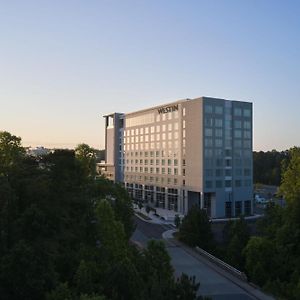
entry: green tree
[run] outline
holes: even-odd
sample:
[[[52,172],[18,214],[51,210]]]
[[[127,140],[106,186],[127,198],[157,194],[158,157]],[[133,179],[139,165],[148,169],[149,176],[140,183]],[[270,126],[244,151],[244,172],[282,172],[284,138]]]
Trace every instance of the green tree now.
[[[161,241],[156,241],[152,240],[148,242],[147,248],[144,251],[144,263],[143,270],[144,280],[146,283],[144,298],[147,299],[173,299],[172,297],[174,288],[174,284],[173,269],[171,265],[171,260],[165,248],[165,244]]]
[[[243,251],[243,255],[245,256],[246,264],[246,270],[251,280],[261,286],[267,283],[268,280],[272,280],[276,274],[274,271],[274,268],[276,271],[276,261],[274,260],[275,256],[275,246],[273,242],[265,238],[261,237],[251,237],[247,245]]]
[[[78,145],[75,149],[75,155],[77,159],[78,159],[82,166],[87,177],[88,176],[94,178],[96,174],[96,159],[97,159],[96,155],[97,151],[93,148],[86,144],[83,143]]]
[[[229,221],[225,226],[223,232],[224,240],[226,247],[226,255],[225,260],[230,264],[239,269],[243,270],[245,262],[242,253],[243,250],[247,244],[250,236],[249,231],[248,225],[242,216],[239,220],[233,221]]]
[[[25,154],[25,150],[21,145],[21,138],[10,134],[9,132],[4,131],[0,131],[0,176],[6,175],[10,172],[15,172],[19,166],[20,162],[22,162],[23,159]]]
[[[196,283],[195,278],[195,276],[191,277],[183,273],[180,278],[177,279],[175,290],[176,299],[187,300],[191,300],[195,299],[199,300],[203,298],[201,296],[197,296],[197,292],[200,286],[200,283]]]
[[[67,282],[65,283],[61,283],[57,285],[55,289],[54,289],[50,292],[46,294],[46,300],[71,300],[73,299],[71,290],[69,287]]]
[[[101,178],[96,180],[90,176],[72,150],[57,150],[41,159],[28,158],[20,145],[22,140],[16,139],[13,147],[7,147],[7,142],[2,143],[0,173],[0,297],[5,300],[23,299],[94,300],[110,299],[114,300],[163,299],[174,299],[175,283],[174,276],[169,257],[163,244],[150,245],[146,250],[140,251],[128,243],[134,229],[132,204],[128,193],[120,186]],[[5,136],[14,139],[14,137],[6,134]]]
[[[290,158],[289,163],[285,162],[284,166],[282,183],[280,187],[280,192],[281,192],[288,203],[293,204],[295,200],[300,194],[300,149],[299,147],[295,147],[289,150]]]
[[[207,215],[205,211],[195,206],[189,210],[189,211],[182,221],[182,223],[179,229],[179,239],[185,243],[191,246],[198,246],[203,249],[207,251],[212,250],[214,246],[213,235],[211,229],[211,225]]]

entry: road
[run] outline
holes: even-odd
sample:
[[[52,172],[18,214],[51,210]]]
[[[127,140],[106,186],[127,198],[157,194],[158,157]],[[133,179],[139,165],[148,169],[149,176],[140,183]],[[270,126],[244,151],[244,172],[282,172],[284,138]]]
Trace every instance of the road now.
[[[171,258],[171,262],[174,268],[176,276],[180,276],[182,272],[196,277],[196,281],[200,282],[199,294],[209,296],[214,300],[238,300],[261,299],[273,299],[248,284],[225,271],[196,253],[190,248],[178,243],[173,240],[165,240],[167,250]],[[145,246],[150,239],[162,239],[162,233],[167,230],[175,228],[170,225],[163,225],[147,223],[135,217],[135,220],[137,227],[132,237],[133,240],[144,246]]]

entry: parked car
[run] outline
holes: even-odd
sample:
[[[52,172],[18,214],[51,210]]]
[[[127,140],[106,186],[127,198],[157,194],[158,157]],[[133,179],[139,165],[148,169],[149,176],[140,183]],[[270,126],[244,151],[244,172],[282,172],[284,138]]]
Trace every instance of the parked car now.
[[[270,201],[265,199],[265,198],[258,195],[255,195],[255,202],[258,204],[266,204]]]

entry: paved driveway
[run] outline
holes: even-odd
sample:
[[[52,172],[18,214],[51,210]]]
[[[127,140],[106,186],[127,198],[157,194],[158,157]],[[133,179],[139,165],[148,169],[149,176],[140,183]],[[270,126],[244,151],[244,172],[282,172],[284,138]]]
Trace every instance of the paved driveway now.
[[[167,250],[171,258],[172,264],[175,270],[175,275],[180,276],[183,272],[191,276],[195,276],[197,282],[200,282],[199,294],[209,296],[216,300],[228,300],[269,299],[273,299],[248,284],[248,283],[238,279],[224,270],[220,268],[196,253],[191,249],[173,240],[165,240]],[[162,233],[170,228],[170,225],[166,225],[150,224],[136,218],[137,227],[131,239],[141,244],[140,245],[145,246],[150,239],[162,239]]]

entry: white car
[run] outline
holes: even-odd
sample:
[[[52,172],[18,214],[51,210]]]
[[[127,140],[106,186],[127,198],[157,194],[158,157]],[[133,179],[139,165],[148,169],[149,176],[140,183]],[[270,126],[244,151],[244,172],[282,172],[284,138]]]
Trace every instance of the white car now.
[[[255,197],[255,200],[257,204],[267,204],[269,201],[262,197]]]

